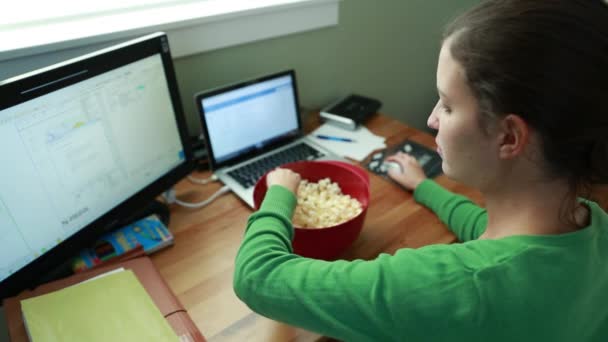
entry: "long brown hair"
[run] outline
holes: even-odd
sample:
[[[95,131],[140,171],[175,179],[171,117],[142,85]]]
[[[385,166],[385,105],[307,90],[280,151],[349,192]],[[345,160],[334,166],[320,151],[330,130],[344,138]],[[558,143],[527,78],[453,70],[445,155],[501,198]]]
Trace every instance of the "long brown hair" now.
[[[463,66],[468,84],[479,103],[483,120],[511,113],[519,114],[540,136],[543,154],[549,175],[566,179],[574,195],[585,195],[592,184],[608,182],[608,87],[608,6],[603,0],[491,0],[483,2],[454,20],[445,30],[444,39],[450,38],[451,55]]]

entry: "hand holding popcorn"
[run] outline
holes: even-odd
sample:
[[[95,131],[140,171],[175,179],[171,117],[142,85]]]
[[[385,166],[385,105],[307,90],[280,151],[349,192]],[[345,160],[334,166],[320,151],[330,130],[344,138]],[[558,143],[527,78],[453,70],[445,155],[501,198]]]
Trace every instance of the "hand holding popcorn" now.
[[[269,188],[273,185],[280,185],[286,188],[296,194],[301,178],[299,174],[291,170],[281,168],[277,168],[268,174],[266,179],[268,188]]]

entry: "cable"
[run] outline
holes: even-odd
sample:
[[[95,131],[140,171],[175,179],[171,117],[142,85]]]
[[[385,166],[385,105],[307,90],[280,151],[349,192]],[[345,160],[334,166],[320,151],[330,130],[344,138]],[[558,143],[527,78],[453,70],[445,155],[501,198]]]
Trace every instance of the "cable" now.
[[[201,202],[195,203],[190,203],[182,201],[176,198],[175,192],[176,191],[172,188],[166,191],[163,195],[168,204],[175,203],[182,206],[193,209],[201,208],[209,204],[220,196],[230,191],[230,189],[228,186],[224,186],[217,191],[207,199]]]
[[[218,179],[218,178],[214,173],[211,177],[204,179],[197,178],[188,174],[187,179],[196,184],[200,184],[204,185],[214,181],[217,181]]]

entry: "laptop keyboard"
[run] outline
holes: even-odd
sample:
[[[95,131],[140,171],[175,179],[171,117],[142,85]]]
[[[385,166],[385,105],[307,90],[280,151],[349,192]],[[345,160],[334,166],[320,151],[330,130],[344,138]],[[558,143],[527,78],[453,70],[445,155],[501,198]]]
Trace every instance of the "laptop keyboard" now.
[[[229,171],[228,174],[236,180],[243,187],[248,188],[255,185],[258,179],[270,170],[275,168],[283,164],[303,160],[315,160],[325,155],[321,152],[304,143],[300,143],[291,147],[263,158],[242,166],[236,169]]]

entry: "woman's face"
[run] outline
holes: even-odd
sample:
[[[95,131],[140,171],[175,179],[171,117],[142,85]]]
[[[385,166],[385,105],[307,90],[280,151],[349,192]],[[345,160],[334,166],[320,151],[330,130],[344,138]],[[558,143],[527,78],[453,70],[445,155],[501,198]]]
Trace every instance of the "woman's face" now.
[[[450,38],[442,46],[439,58],[437,72],[437,86],[439,94],[439,99],[427,122],[428,126],[438,131],[436,139],[439,153],[443,159],[442,168],[444,173],[451,178],[461,182],[482,189],[493,184],[493,175],[497,175],[498,157],[498,139],[493,138],[492,129],[487,133],[483,131],[479,123],[479,111],[478,102],[474,97],[466,82],[466,77],[463,69],[459,63],[452,58],[449,48]]]

